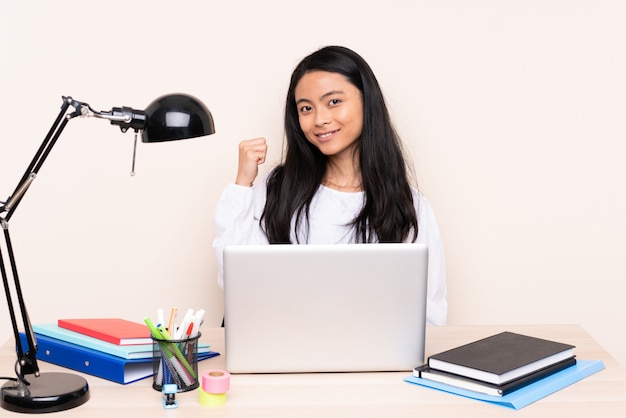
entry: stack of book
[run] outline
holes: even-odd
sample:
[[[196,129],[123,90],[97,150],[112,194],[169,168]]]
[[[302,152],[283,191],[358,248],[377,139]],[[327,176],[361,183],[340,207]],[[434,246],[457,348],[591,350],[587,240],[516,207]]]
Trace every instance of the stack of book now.
[[[412,376],[404,380],[414,383],[477,399],[505,404],[512,400],[521,399],[521,407],[528,404],[604,368],[602,362],[596,361],[577,362],[572,345],[509,332],[504,332],[427,357],[427,363],[415,368]],[[515,402],[507,406],[517,407]]]
[[[96,319],[60,319],[57,324],[36,324],[32,325],[37,345],[37,359],[123,384],[130,383],[153,375],[153,343],[150,337],[150,331],[146,325],[118,318],[98,318]],[[198,348],[198,361],[220,355],[210,350],[209,344],[199,343]],[[26,336],[21,332],[22,344],[26,344]]]

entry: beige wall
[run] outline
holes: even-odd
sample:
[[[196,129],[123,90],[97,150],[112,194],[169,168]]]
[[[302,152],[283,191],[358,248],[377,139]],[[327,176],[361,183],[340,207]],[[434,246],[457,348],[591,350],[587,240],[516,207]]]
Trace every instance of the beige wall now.
[[[163,307],[206,308],[208,325],[221,322],[222,305],[211,248],[213,208],[224,185],[235,177],[237,141],[263,135],[271,141],[271,161],[278,157],[282,136],[282,105],[291,69],[302,56],[325,44],[342,44],[358,51],[371,63],[384,89],[399,130],[413,153],[421,186],[435,208],[446,243],[449,276],[450,324],[580,323],[624,364],[626,360],[625,320],[626,236],[626,53],[625,3],[619,0],[421,1],[256,1],[9,1],[0,14],[0,201],[12,191],[58,111],[62,95],[70,95],[103,111],[119,106],[142,108],[160,94],[179,91],[199,96],[213,112],[219,133],[206,139],[139,147],[136,177],[129,177],[133,134],[123,134],[103,120],[73,119],[10,224],[32,322],[52,322],[61,317],[118,315],[137,321]],[[11,336],[5,300],[0,301],[0,340]]]

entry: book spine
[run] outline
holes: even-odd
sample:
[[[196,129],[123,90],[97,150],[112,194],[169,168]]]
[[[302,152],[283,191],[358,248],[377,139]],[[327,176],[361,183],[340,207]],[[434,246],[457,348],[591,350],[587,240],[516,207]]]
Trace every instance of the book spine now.
[[[130,360],[152,358],[153,354],[153,343],[142,345],[122,346],[114,344],[63,328],[55,324],[33,324],[32,326],[37,338],[44,336],[69,343],[85,347],[108,354]],[[205,343],[199,343],[198,348],[198,354],[208,353],[210,350],[210,345]]]
[[[88,349],[43,336],[39,336],[38,341],[38,350],[36,356],[37,359],[109,380],[123,384],[125,383],[125,360],[114,356],[110,356]],[[24,342],[26,338],[23,333],[20,333],[20,337]]]
[[[91,349],[127,359],[130,359],[133,355],[133,353],[123,349],[122,347],[111,343],[82,334],[78,333],[74,336],[72,336],[64,332],[57,332],[53,329],[38,326],[37,324],[33,325],[33,331],[37,334],[38,338],[41,335],[45,336],[77,345],[83,346]],[[148,357],[152,357],[152,345],[145,349],[145,354],[140,355],[136,358]]]
[[[601,370],[605,367],[602,361],[598,360],[578,360],[576,364],[524,387],[503,396],[492,396],[475,392],[450,385],[426,379],[422,379],[414,376],[410,376],[404,379],[407,382],[428,387],[450,393],[499,405],[515,409],[520,409],[559,390],[583,379]]]
[[[564,360],[553,365],[542,369],[536,372],[522,377],[514,381],[501,386],[501,390],[503,395],[517,390],[549,376],[567,368],[575,365],[577,361],[576,361],[575,357],[571,357],[571,358]]]

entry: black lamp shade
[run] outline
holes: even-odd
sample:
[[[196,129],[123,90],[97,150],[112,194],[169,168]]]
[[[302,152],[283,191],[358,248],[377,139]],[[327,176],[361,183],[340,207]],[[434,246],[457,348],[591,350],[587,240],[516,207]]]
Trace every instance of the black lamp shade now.
[[[208,135],[215,133],[214,121],[210,112],[204,104],[192,96],[183,94],[171,94],[162,96],[153,101],[145,110],[147,119],[142,134],[142,142],[160,142],[191,138]]]

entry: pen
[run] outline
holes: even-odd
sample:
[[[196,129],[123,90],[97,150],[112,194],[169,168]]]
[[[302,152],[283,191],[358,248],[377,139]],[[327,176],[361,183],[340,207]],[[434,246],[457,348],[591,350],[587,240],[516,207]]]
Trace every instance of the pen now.
[[[204,315],[205,311],[203,309],[199,309],[194,316],[193,321],[193,329],[191,335],[191,337],[196,337],[199,331],[199,328],[202,322],[202,319]]]
[[[167,368],[171,373],[173,379],[178,381],[182,380],[184,386],[189,387],[193,384],[194,377],[191,376],[183,367],[176,357],[172,356],[166,356],[166,364],[168,364]],[[181,387],[183,386],[176,382]]]
[[[160,331],[158,329],[153,323],[149,317],[144,317],[144,321],[150,330],[153,336],[156,340],[161,340],[162,338]]]
[[[174,331],[173,327],[178,308],[177,307],[173,307],[171,310],[171,312],[168,327],[167,329],[170,334],[173,335]]]
[[[164,313],[163,308],[158,308],[157,311],[157,323],[159,324],[163,324],[164,322]]]
[[[176,333],[175,339],[179,340],[185,338],[185,333],[190,322],[191,322],[193,315],[193,309],[188,309]]]
[[[162,337],[161,333],[157,327],[153,323],[149,317],[145,317],[144,321],[150,330],[156,342],[159,346],[162,353],[164,357],[161,358],[161,363],[158,370],[157,375],[157,384],[161,384],[165,381],[169,381],[168,376],[169,378],[169,367],[165,364],[167,357],[173,355],[169,351],[166,344],[162,341]]]
[[[192,378],[196,379],[196,374],[193,369],[189,364],[179,349],[176,344],[168,344],[168,347],[172,350],[170,353],[171,356],[173,352],[173,357],[176,357],[189,373]],[[163,339],[167,340],[171,340],[171,337],[167,330],[163,328],[157,329],[157,330],[161,335]]]
[[[195,345],[196,340],[191,337],[193,330],[194,326],[194,322],[190,322],[188,327],[186,331],[186,337],[189,341],[187,347],[187,358],[188,362],[193,363],[196,353],[196,343]]]

